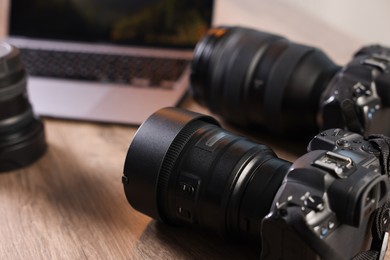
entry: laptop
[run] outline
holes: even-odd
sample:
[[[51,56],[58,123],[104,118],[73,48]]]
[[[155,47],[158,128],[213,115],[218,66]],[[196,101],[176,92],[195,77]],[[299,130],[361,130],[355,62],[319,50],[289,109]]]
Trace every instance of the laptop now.
[[[210,26],[213,6],[213,1],[209,0],[200,1],[194,0],[87,0],[81,1],[59,0],[11,0],[8,39],[10,43],[21,49],[22,59],[29,75],[28,84],[29,97],[35,112],[44,116],[73,119],[137,125],[141,123],[151,114],[160,108],[177,105],[188,89],[189,66],[194,46]]]

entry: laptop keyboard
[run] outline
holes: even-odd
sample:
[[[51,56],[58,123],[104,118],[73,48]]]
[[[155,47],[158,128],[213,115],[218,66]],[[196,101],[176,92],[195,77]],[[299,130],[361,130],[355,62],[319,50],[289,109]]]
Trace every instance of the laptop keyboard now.
[[[181,59],[162,58],[135,56],[126,56],[110,54],[84,53],[57,51],[21,49],[22,58],[27,71],[30,75],[91,81],[97,81],[101,82],[129,84],[140,87],[152,87],[171,88],[174,82],[178,79],[189,64],[191,60]]]

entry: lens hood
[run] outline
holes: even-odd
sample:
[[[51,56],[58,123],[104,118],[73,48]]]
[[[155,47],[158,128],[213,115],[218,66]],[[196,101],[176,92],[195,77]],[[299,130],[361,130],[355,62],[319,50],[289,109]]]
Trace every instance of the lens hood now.
[[[163,159],[168,158],[167,153],[171,153],[171,156],[175,157],[175,145],[179,147],[185,144],[185,140],[184,136],[191,133],[185,133],[186,126],[190,123],[198,120],[212,124],[219,125],[217,121],[210,117],[193,112],[172,108],[163,108],[152,115],[140,126],[129,148],[125,162],[123,181],[126,196],[131,205],[136,209],[146,214],[155,218],[162,219],[159,209],[157,198],[158,189],[163,189],[169,178],[169,163]]]

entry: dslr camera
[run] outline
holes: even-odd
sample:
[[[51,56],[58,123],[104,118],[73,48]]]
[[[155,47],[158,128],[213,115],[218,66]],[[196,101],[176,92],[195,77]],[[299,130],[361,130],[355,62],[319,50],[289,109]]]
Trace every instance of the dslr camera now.
[[[253,125],[266,128],[273,133],[292,136],[314,134],[320,129],[341,128],[367,136],[373,133],[380,133],[390,136],[390,125],[387,121],[390,117],[390,49],[377,45],[367,46],[357,51],[352,60],[343,67],[336,65],[320,49],[291,42],[281,36],[242,27],[218,27],[211,30],[196,46],[191,69],[191,88],[193,96],[198,102],[207,106],[212,112],[221,116],[228,121],[241,125]]]
[[[164,108],[151,115],[139,128],[128,150],[122,180],[127,200],[136,210],[166,223],[207,228],[219,233],[237,237],[246,237],[261,244],[261,259],[383,259],[387,247],[388,235],[387,231],[390,218],[389,189],[389,151],[390,139],[382,135],[366,138],[359,134],[339,128],[322,131],[310,141],[307,153],[292,163],[281,159],[268,147],[235,135],[221,128],[216,120],[211,117],[176,108]]]

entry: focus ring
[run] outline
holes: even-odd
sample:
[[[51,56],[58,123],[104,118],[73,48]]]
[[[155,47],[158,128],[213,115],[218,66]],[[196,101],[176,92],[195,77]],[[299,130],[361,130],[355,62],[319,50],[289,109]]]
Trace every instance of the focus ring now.
[[[23,94],[23,93],[26,89],[26,84],[27,84],[25,75],[23,78],[16,83],[10,86],[8,86],[5,88],[0,88],[0,102],[3,101],[9,100],[19,95]]]
[[[166,198],[168,191],[169,180],[172,172],[179,156],[185,146],[191,138],[196,131],[205,123],[197,120],[192,122],[187,125],[181,130],[173,141],[166,154],[162,163],[160,171],[158,178],[157,189],[157,206],[161,217],[164,221],[168,221],[165,216],[169,216],[166,213],[167,208],[164,202],[168,201]]]

